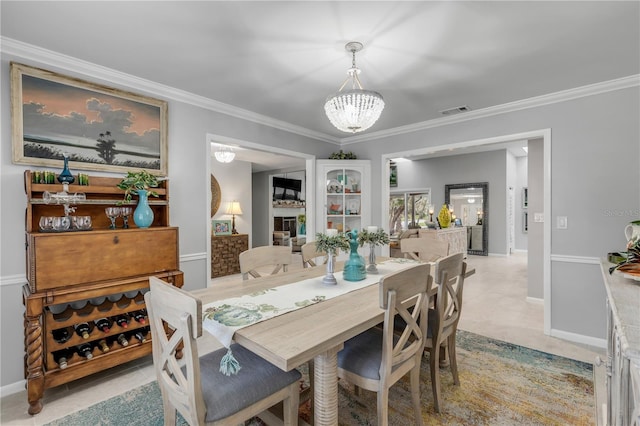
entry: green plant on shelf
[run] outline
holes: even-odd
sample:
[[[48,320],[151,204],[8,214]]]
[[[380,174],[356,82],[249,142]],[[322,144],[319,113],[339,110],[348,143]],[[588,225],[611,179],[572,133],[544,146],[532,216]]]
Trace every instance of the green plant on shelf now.
[[[137,172],[127,172],[127,174],[117,186],[120,189],[125,190],[123,201],[119,202],[118,205],[131,202],[132,195],[137,195],[139,190],[144,190],[148,191],[148,195],[155,197],[158,197],[158,193],[149,188],[155,188],[159,186],[158,178],[145,170],[142,170]]]

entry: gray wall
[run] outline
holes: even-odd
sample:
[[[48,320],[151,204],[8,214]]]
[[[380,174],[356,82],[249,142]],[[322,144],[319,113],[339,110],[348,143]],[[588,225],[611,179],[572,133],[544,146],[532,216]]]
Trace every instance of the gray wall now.
[[[431,201],[437,213],[444,202],[444,188],[446,184],[488,182],[488,213],[489,253],[506,255],[506,196],[504,192],[506,185],[506,150],[494,151],[435,158],[408,162],[398,162],[398,187],[393,189],[399,191],[427,188],[431,188]],[[379,209],[374,209],[373,215],[379,214]],[[373,223],[387,223],[388,221],[378,222],[374,219]],[[374,188],[378,181],[373,177]],[[373,206],[379,205],[374,201]]]
[[[522,208],[523,198],[522,189],[527,186],[528,178],[528,157],[519,157],[516,161],[517,164],[516,169],[517,177],[516,179],[515,194],[516,215],[515,220],[515,250],[528,250],[528,233],[523,232],[523,211],[526,210]]]
[[[536,222],[534,217],[536,213],[541,213],[545,211],[543,199],[543,168],[539,165],[543,164],[544,149],[542,140],[533,140],[528,143],[529,150],[528,155],[529,166],[528,169],[528,209],[529,213],[528,242],[528,296],[534,298],[543,299],[544,295],[542,266],[544,261],[543,256],[544,252],[543,241],[543,223]]]
[[[552,308],[551,325],[552,333],[566,335],[582,334],[585,324],[593,324],[584,335],[604,339],[606,326],[603,281],[592,264],[609,251],[624,249],[625,243],[622,231],[626,223],[640,217],[640,170],[638,163],[640,156],[640,127],[637,120],[640,115],[639,87],[626,88],[518,110],[445,125],[431,127],[408,133],[348,144],[344,147],[362,157],[372,159],[372,178],[374,185],[381,182],[381,155],[515,134],[542,129],[551,129],[551,200],[550,213],[553,220],[559,215],[568,216],[568,230],[551,230],[551,270]],[[381,205],[381,191],[372,193],[372,206]],[[380,221],[380,210],[373,209],[373,222]],[[567,311],[566,315],[558,315],[558,311]],[[575,285],[584,291],[576,293]],[[573,302],[558,305],[561,300]],[[528,239],[531,247],[532,239],[531,232]]]

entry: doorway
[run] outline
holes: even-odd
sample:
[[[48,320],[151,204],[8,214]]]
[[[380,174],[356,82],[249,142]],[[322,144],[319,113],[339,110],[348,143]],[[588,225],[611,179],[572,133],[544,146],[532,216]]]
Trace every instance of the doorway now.
[[[306,176],[311,176],[306,181],[305,189],[307,201],[307,233],[315,233],[315,220],[313,214],[315,207],[315,188],[313,184],[315,180],[315,156],[274,147],[254,142],[241,140],[213,134],[206,134],[206,156],[210,159],[216,146],[223,145],[230,147],[236,154],[235,160],[248,162],[252,164],[251,169],[243,179],[252,180],[254,172],[259,171],[267,172],[273,169],[281,169],[290,166],[294,163],[304,169]],[[256,202],[260,204],[257,214],[250,214],[242,218],[251,222],[264,218],[266,222],[265,229],[273,230],[272,211],[271,194],[267,188],[264,194],[253,194],[248,198],[252,201],[247,203],[247,211],[253,213],[253,205],[257,195],[261,195],[261,199]],[[207,276],[211,277],[211,220],[207,224],[207,272]],[[207,187],[212,173],[212,161],[207,161],[206,171]],[[253,231],[249,230],[249,245],[251,245]],[[211,204],[211,195],[209,191],[207,206]],[[224,194],[224,185],[220,184],[221,188]],[[209,211],[206,217],[210,217]]]
[[[389,204],[390,190],[389,186],[390,172],[390,165],[393,160],[399,158],[411,159],[426,155],[445,156],[500,149],[505,145],[517,141],[528,141],[529,147],[534,146],[538,148],[538,154],[533,162],[528,160],[529,179],[534,175],[538,181],[538,191],[539,197],[537,206],[532,206],[529,198],[529,210],[538,212],[539,221],[536,225],[540,231],[535,235],[528,233],[529,271],[530,278],[529,285],[529,295],[532,291],[530,283],[535,282],[542,287],[541,293],[544,306],[544,334],[551,335],[551,291],[550,287],[551,279],[551,184],[551,129],[541,129],[541,130],[463,142],[393,153],[384,154],[381,159],[381,177],[380,185],[382,189],[381,218],[389,217]],[[530,232],[534,224],[530,221],[528,228]],[[507,205],[499,207],[507,210]],[[383,255],[389,255],[387,250]],[[533,281],[530,276],[536,277]]]

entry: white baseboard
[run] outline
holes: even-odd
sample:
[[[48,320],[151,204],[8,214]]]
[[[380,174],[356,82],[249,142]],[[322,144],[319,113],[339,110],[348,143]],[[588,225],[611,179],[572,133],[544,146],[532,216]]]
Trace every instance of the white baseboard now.
[[[528,297],[526,297],[526,301],[530,303],[533,303],[543,305],[544,303],[544,299],[540,298]]]
[[[26,387],[26,380],[20,380],[20,381],[0,387],[0,398],[17,393],[22,392],[20,391],[25,391]]]
[[[606,339],[602,339],[593,337],[564,331],[555,329],[551,329],[550,335],[554,337],[560,338],[564,340],[587,345],[599,348],[606,349],[607,345]]]

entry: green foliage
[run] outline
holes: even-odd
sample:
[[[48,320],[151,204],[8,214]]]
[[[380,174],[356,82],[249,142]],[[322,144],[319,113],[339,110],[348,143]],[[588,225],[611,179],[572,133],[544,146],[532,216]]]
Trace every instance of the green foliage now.
[[[156,191],[150,191],[150,188],[158,187],[159,183],[157,177],[144,170],[137,172],[128,172],[126,177],[116,186],[125,191],[123,202],[130,202],[132,198],[132,194],[137,194],[139,190],[147,190],[150,196],[159,197]]]
[[[305,224],[306,222],[306,215],[304,214],[299,214],[297,217],[297,221],[301,224]]]
[[[364,228],[358,235],[358,242],[361,247],[365,244],[381,245],[390,244],[389,235],[381,227],[374,233],[369,232]]]
[[[329,157],[329,159],[346,159],[353,160],[357,159],[357,156],[351,152],[344,153],[343,150],[340,150],[340,151],[332,153]]]
[[[335,254],[340,250],[347,252],[349,249],[349,242],[347,238],[344,234],[339,234],[335,236],[328,236],[322,233],[316,233],[316,252],[324,252],[328,253]]]

